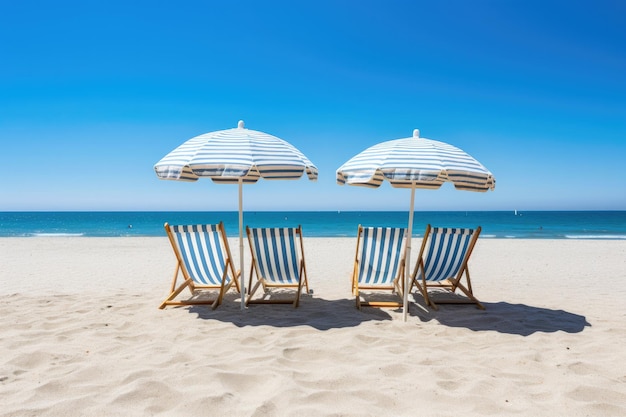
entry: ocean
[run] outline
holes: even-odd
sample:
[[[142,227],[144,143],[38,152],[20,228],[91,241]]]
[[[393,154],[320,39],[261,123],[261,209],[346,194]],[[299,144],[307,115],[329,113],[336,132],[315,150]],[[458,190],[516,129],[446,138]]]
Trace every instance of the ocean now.
[[[626,211],[532,211],[524,212],[502,211],[432,211],[424,212],[416,211],[414,215],[413,236],[422,236],[427,224],[445,227],[482,227],[481,238],[568,239],[609,239],[626,240]],[[128,212],[0,212],[0,237],[84,236],[95,237],[166,236],[162,224],[208,224],[223,221],[230,237],[238,236],[238,212],[149,212],[132,211]],[[304,237],[356,237],[357,225],[407,227],[408,213],[401,211],[354,211],[344,212],[316,211],[276,212],[252,211],[244,213],[244,224],[253,227],[277,227],[302,225]]]

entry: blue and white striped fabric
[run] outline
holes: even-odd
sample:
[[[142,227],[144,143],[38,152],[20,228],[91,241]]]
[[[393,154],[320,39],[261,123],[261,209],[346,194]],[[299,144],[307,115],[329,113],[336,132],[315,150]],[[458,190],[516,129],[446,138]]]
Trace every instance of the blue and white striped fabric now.
[[[214,286],[220,286],[222,282],[222,278],[225,274],[226,263],[225,252],[220,235],[219,225],[186,225],[182,226],[172,225],[168,225],[170,231],[174,239],[183,261],[184,267],[194,282],[199,285]]]
[[[243,121],[240,121],[237,128],[211,132],[189,139],[155,164],[154,168],[159,179],[195,181],[202,177],[210,177],[214,182],[227,183],[238,183],[240,178],[245,183],[255,183],[259,178],[272,179],[299,179],[305,172],[310,180],[316,180],[318,175],[317,167],[296,148],[286,141],[262,132],[244,128]]]
[[[347,184],[374,188],[379,187],[384,180],[389,181],[392,186],[398,188],[439,188],[445,182],[452,182],[457,189],[472,191],[485,191],[495,189],[495,178],[484,166],[464,151],[446,143],[419,137],[419,132],[416,128],[413,137],[382,142],[369,148],[358,154],[341,166],[336,172],[336,180],[339,185]]]
[[[300,261],[297,246],[298,232],[298,228],[248,228],[248,233],[250,245],[259,270],[258,274],[270,284],[298,285],[300,279],[299,272],[299,267]]]
[[[381,227],[362,227],[362,243],[360,257],[360,263],[358,271],[358,283],[365,285],[391,285],[394,279],[398,278],[398,273],[402,263],[405,244],[406,229],[401,228]]]
[[[463,264],[469,245],[474,233],[474,229],[452,228],[441,228],[433,227],[429,235],[424,262],[425,277],[426,281],[436,282],[456,278],[459,271]],[[422,272],[420,269],[417,279],[422,280]]]

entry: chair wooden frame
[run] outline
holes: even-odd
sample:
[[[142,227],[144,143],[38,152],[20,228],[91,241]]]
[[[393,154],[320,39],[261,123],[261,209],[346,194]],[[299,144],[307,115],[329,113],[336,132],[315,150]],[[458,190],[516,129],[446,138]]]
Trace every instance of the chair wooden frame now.
[[[169,294],[158,308],[162,309],[169,305],[179,306],[184,305],[209,305],[214,309],[221,304],[224,295],[234,283],[238,292],[240,292],[239,284],[237,278],[241,272],[235,270],[223,222],[215,225],[170,225],[166,222],[164,227],[176,258],[177,262]],[[191,298],[186,300],[174,300],[187,287],[191,293]],[[197,297],[202,293],[218,290],[217,296],[208,299]],[[182,282],[177,286],[178,277],[182,275]]]
[[[427,304],[437,311],[437,306],[428,293],[429,288],[442,289],[453,294],[458,288],[467,298],[458,298],[438,300],[437,304],[476,304],[479,309],[485,308],[474,295],[471,282],[468,262],[481,232],[480,226],[475,229],[447,228],[439,228],[433,227],[429,224],[426,228],[416,265],[411,276],[411,291],[416,285]],[[445,235],[449,236],[451,233],[463,236],[454,241],[445,239]],[[438,262],[431,257],[442,256],[446,258]],[[438,271],[429,270],[434,265]],[[466,248],[460,252],[462,244]],[[465,285],[460,281],[465,277]],[[456,253],[452,247],[458,248]],[[445,264],[445,269],[441,266]]]
[[[306,293],[309,293],[309,289],[303,245],[302,229],[300,225],[295,228],[254,228],[246,227],[246,232],[252,257],[248,284],[249,294],[246,300],[246,304],[292,304],[294,308],[298,308],[303,285],[306,289]],[[291,288],[295,289],[295,294],[293,299],[280,298],[272,299],[272,289]],[[263,288],[264,296],[260,298],[252,299],[259,287]],[[252,288],[253,275],[258,279]]]
[[[359,310],[362,306],[377,307],[403,307],[402,300],[397,302],[391,301],[361,301],[361,291],[369,292],[376,291],[389,291],[393,294],[397,293],[401,300],[403,293],[403,285],[405,271],[407,230],[402,228],[378,227],[365,227],[358,225],[357,243],[352,278],[352,292],[355,297],[356,306]],[[381,265],[374,266],[370,264],[373,260],[372,256],[381,262],[390,262],[389,267],[376,271]],[[373,272],[378,275],[375,281],[383,280],[379,282],[370,282],[363,280],[364,276]],[[394,239],[392,243],[376,241],[381,237]],[[373,243],[369,243],[371,239],[375,239]],[[368,251],[369,247],[373,251]]]

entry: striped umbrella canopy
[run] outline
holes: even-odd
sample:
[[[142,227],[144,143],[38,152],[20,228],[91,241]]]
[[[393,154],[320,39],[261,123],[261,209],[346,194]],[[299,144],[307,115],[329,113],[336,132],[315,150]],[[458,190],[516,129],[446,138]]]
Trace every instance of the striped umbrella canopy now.
[[[495,180],[492,174],[479,162],[461,149],[443,142],[419,137],[419,130],[415,129],[413,137],[388,141],[377,144],[361,152],[342,165],[337,171],[337,183],[341,185],[345,184],[378,188],[386,179],[393,187],[402,188],[418,188],[435,189],[447,182],[453,183],[456,189],[471,191],[485,191],[495,189]]]
[[[305,173],[310,180],[317,180],[319,170],[306,156],[291,144],[270,134],[245,128],[243,121],[239,121],[237,128],[215,131],[191,138],[170,152],[153,166],[159,179],[185,181],[196,181],[200,178],[209,178],[216,183],[239,184],[239,225],[241,285],[242,295],[241,305],[244,309],[244,295],[245,290],[243,252],[243,211],[242,184],[247,183],[255,183],[261,178],[272,180],[291,180],[301,178]]]
[[[495,189],[495,179],[491,172],[475,159],[464,151],[447,143],[419,137],[419,130],[415,129],[412,137],[381,142],[364,150],[339,167],[336,172],[336,182],[341,185],[345,184],[375,188],[380,186],[384,181],[388,181],[393,188],[411,188],[411,196],[408,229],[407,254],[406,264],[410,266],[410,258],[415,188],[438,189],[446,182],[452,183],[456,189],[470,191],[484,192]],[[407,317],[408,295],[410,268],[406,267],[403,314],[405,322]]]

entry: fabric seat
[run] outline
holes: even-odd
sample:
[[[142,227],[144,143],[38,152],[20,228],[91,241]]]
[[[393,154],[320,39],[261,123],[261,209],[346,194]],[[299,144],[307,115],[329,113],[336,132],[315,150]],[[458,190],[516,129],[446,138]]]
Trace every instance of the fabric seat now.
[[[161,304],[159,308],[163,309],[168,305],[197,305],[208,304],[214,309],[221,303],[224,295],[234,283],[239,292],[239,286],[237,279],[240,273],[235,271],[223,223],[211,225],[170,225],[165,222],[165,229],[177,260],[177,264],[169,295]],[[191,298],[177,301],[175,299],[187,287],[191,293]],[[177,286],[177,280],[181,274],[183,282]]]
[[[301,225],[296,228],[255,228],[245,227],[252,256],[252,261],[249,278],[249,284],[250,292],[245,304],[293,304],[294,307],[298,307],[303,284],[309,294],[308,281],[303,246]],[[293,295],[285,298],[283,294],[277,294],[276,289],[291,289],[295,290]],[[252,298],[261,285],[265,293],[262,298]],[[252,288],[253,275],[258,279]]]
[[[352,291],[356,299],[356,305],[359,310],[362,306],[383,307],[402,307],[402,301],[367,301],[361,300],[361,291],[371,292],[376,291],[390,291],[402,296],[402,286],[405,268],[405,252],[407,231],[403,228],[379,227],[365,227],[358,225],[357,245],[352,278]]]
[[[416,265],[412,273],[411,288],[415,285],[420,291],[427,305],[437,310],[437,306],[429,294],[429,288],[440,289],[448,293],[454,293],[458,288],[466,297],[457,296],[438,299],[437,304],[460,304],[475,303],[479,308],[484,309],[484,307],[473,294],[468,264],[471,255],[481,231],[480,225],[477,229],[432,227],[427,225]],[[461,281],[465,276],[465,286]]]

